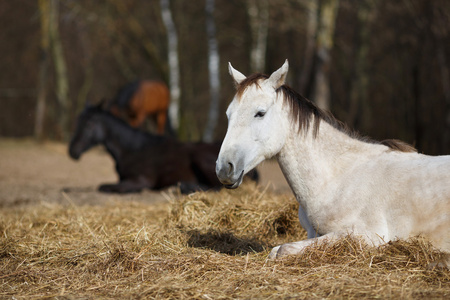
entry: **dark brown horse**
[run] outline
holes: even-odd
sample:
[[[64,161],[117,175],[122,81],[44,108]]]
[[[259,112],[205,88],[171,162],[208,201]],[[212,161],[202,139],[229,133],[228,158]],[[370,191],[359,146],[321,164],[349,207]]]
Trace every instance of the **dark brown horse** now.
[[[164,82],[147,80],[139,80],[125,85],[117,94],[110,104],[110,109],[111,113],[118,117],[126,119],[131,126],[136,127],[140,127],[148,116],[153,116],[156,118],[157,130],[157,134],[163,134],[165,130],[167,119],[167,115],[170,99],[170,94],[168,89]]]
[[[156,190],[179,184],[182,194],[200,190],[218,189],[222,186],[215,174],[215,164],[220,148],[220,143],[183,143],[169,137],[154,135],[131,127],[122,120],[97,106],[87,106],[79,116],[77,126],[69,147],[69,153],[72,158],[79,159],[83,152],[98,144],[102,144],[115,160],[116,170],[119,176],[119,184],[106,184],[99,187],[99,191],[121,193],[138,192],[145,188]],[[254,180],[258,179],[256,171],[252,175]]]

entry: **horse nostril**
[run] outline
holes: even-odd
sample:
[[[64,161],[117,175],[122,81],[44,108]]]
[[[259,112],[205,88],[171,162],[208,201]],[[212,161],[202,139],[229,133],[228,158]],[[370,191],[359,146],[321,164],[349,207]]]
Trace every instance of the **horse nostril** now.
[[[229,171],[228,174],[231,174],[233,172],[234,168],[233,164],[230,162],[228,162],[229,167]]]

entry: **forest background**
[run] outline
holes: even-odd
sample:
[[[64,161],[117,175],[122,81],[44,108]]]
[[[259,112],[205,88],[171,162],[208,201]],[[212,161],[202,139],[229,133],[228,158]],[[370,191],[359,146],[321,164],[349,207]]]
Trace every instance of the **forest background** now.
[[[29,137],[67,141],[75,125],[77,115],[88,101],[92,103],[112,99],[120,87],[136,79],[154,79],[166,81],[172,92],[172,105],[178,104],[172,114],[176,118],[179,138],[183,140],[221,140],[227,127],[225,111],[234,94],[233,84],[228,74],[228,62],[246,75],[256,72],[270,73],[279,68],[287,58],[290,65],[287,84],[331,112],[339,119],[362,134],[378,139],[397,138],[415,145],[419,151],[429,154],[450,154],[450,1],[442,0],[197,0],[101,0],[97,1],[81,0],[0,1],[0,137]]]

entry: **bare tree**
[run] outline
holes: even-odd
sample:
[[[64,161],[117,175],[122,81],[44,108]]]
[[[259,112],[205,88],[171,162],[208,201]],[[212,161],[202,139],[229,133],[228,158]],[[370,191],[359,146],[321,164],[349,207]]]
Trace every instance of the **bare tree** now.
[[[162,18],[166,28],[167,33],[168,45],[169,76],[169,81],[171,97],[171,102],[169,108],[169,119],[171,123],[171,127],[177,132],[179,128],[179,106],[181,91],[180,86],[180,82],[178,51],[178,38],[176,29],[175,25],[173,21],[169,0],[160,0]]]
[[[251,67],[252,71],[264,72],[266,55],[267,41],[269,22],[269,4],[268,0],[247,0],[247,12],[249,17],[252,39],[251,51],[250,55]]]
[[[69,91],[68,74],[61,41],[59,33],[59,0],[51,0],[50,4],[49,23],[50,46],[52,53],[55,70],[56,80],[56,95],[60,110],[59,117],[59,124],[62,136],[64,140],[68,139],[70,134],[69,121],[70,121],[69,114],[69,99],[68,95]]]
[[[338,8],[338,0],[320,0],[319,15],[319,22],[317,34],[316,62],[315,71],[313,98],[319,107],[323,109],[329,110],[330,104],[329,72],[331,64],[331,59],[330,55],[333,45],[334,31]]]
[[[158,49],[149,37],[146,32],[140,21],[131,13],[127,7],[127,2],[120,0],[109,0],[112,5],[114,6],[120,16],[125,16],[125,23],[128,29],[128,32],[137,45],[142,48],[144,53],[150,60],[162,78],[166,81],[167,79],[167,71],[165,65],[160,57],[158,53]],[[171,16],[169,2],[169,0],[161,0],[161,4],[167,1],[167,8],[171,19],[167,22],[171,22],[170,31],[163,13],[163,20],[168,30],[169,39],[172,34],[172,30],[175,30]],[[120,65],[127,62],[120,56],[122,54],[115,49],[114,54]],[[117,31],[112,34],[116,35]],[[120,39],[122,37],[116,37]]]
[[[358,30],[355,61],[355,68],[351,84],[349,114],[347,118],[349,123],[355,125],[356,122],[363,122],[362,127],[366,129],[368,128],[372,121],[370,117],[371,104],[368,100],[367,92],[368,92],[369,81],[368,60],[370,36],[370,28],[375,15],[376,1],[372,0],[360,0],[358,4],[357,16],[358,20]],[[357,120],[358,116],[362,116],[362,120]]]
[[[434,39],[436,44],[435,50],[440,72],[440,79],[443,91],[443,97],[445,101],[445,129],[443,132],[443,147],[444,149],[450,145],[450,73],[449,69],[448,62],[445,52],[445,37],[449,35],[449,31],[446,25],[449,15],[445,15],[445,14],[442,10],[438,8],[440,6],[434,6],[432,9],[432,18],[437,25],[435,26],[429,26],[433,32]]]
[[[42,139],[43,135],[43,131],[46,107],[47,87],[48,76],[49,60],[49,28],[50,6],[50,0],[39,0],[40,24],[41,28],[40,51],[41,51],[40,55],[39,72],[38,91],[36,107],[36,112],[34,132],[35,138]]]
[[[203,140],[207,142],[212,142],[214,137],[214,132],[217,124],[220,95],[220,82],[219,71],[220,73],[219,64],[220,62],[214,17],[214,12],[215,0],[207,0],[205,8],[206,10],[206,23],[208,46],[208,65],[209,73],[210,95],[210,106],[208,115],[208,119],[204,133]]]
[[[304,3],[307,13],[308,18],[307,20],[306,37],[305,46],[305,50],[303,62],[303,66],[301,72],[299,82],[299,89],[300,93],[305,94],[308,83],[309,83],[313,65],[316,45],[316,37],[318,26],[318,0],[305,0]]]

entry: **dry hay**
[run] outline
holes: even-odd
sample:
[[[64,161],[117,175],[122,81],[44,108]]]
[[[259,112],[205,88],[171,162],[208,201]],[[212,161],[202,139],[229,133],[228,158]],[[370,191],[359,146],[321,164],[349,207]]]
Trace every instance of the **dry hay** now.
[[[170,204],[146,205],[142,203],[120,201],[108,206],[83,206],[50,204],[6,209],[0,212],[0,297],[12,297],[26,299],[54,297],[59,298],[161,298],[166,299],[277,298],[446,298],[450,298],[450,274],[448,270],[427,270],[426,266],[441,255],[428,243],[420,239],[393,242],[378,248],[372,248],[349,236],[331,245],[324,244],[310,247],[303,254],[275,261],[267,260],[268,252],[273,245],[305,238],[305,232],[300,229],[297,219],[297,205],[291,196],[271,194],[249,185],[235,191],[213,192],[174,197]]]

